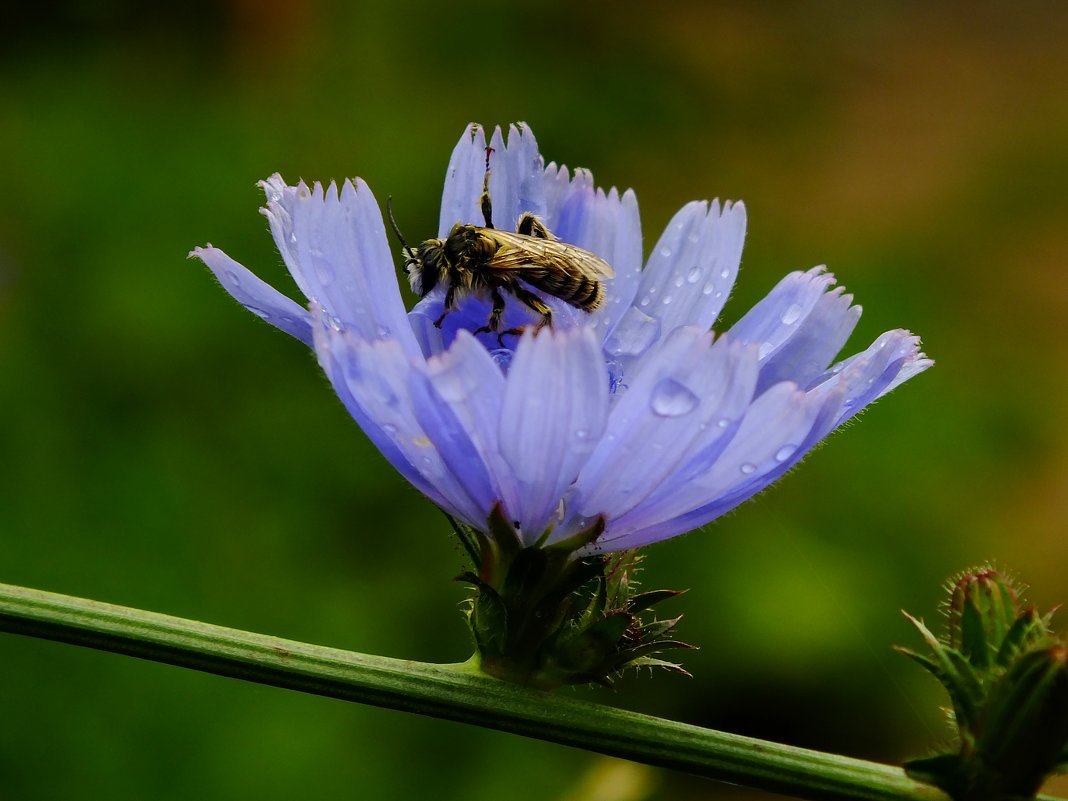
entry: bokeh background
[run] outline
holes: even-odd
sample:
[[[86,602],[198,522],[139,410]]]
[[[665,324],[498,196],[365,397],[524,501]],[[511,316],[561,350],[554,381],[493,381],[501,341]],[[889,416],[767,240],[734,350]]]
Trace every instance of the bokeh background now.
[[[346,415],[305,348],[240,310],[186,251],[210,240],[285,289],[294,291],[269,238],[255,181],[279,170],[289,181],[363,176],[380,197],[400,198],[407,231],[434,231],[446,159],[466,123],[529,122],[547,158],[592,169],[599,183],[637,190],[648,251],[671,214],[690,198],[744,198],[751,218],[742,271],[723,324],[735,320],[789,270],[827,263],[867,309],[849,350],[899,325],[921,333],[937,366],[871,409],[772,489],[704,531],[649,549],[646,584],[692,588],[670,611],[685,612],[684,635],[703,649],[685,656],[694,678],[639,675],[607,690],[563,691],[702,725],[889,762],[920,755],[945,737],[936,684],[889,646],[916,642],[898,609],[934,618],[943,578],[987,558],[1018,571],[1043,607],[1068,600],[1068,336],[1068,8],[1064,4],[604,3],[485,4],[201,1],[170,5],[115,0],[28,5],[6,13],[0,57],[0,580],[356,650],[430,661],[462,661],[472,649],[459,613],[461,556],[438,513],[392,471]],[[5,634],[0,637],[0,797],[15,799],[286,799],[301,798],[720,799],[767,796],[507,735],[268,688]]]

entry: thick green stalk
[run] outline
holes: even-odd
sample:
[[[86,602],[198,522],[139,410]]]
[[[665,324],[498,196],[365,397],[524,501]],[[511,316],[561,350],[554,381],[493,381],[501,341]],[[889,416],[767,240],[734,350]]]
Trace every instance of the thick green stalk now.
[[[0,584],[0,630],[100,649],[265,684],[498,729],[716,779],[812,799],[921,799],[945,801],[946,796],[936,789],[910,780],[900,769],[719,732],[524,688],[483,675],[473,664],[439,665],[366,655],[276,638],[104,603]]]

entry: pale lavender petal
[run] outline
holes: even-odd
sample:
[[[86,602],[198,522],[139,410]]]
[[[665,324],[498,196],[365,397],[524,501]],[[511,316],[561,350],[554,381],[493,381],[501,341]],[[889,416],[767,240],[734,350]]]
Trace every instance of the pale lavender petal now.
[[[605,286],[605,301],[603,307],[592,314],[594,329],[602,340],[611,334],[631,306],[639,285],[642,273],[642,243],[640,219],[637,201],[634,192],[628,188],[621,197],[613,186],[601,205],[598,213],[597,240],[588,249],[606,260],[614,270],[614,277],[601,279]]]
[[[325,189],[318,182],[311,188],[302,182],[294,187],[287,186],[276,176],[262,184],[269,200],[265,212],[285,262],[301,290],[309,299],[322,306],[335,323],[365,339],[392,338],[400,343],[409,356],[419,352],[406,316],[380,210],[371,191],[362,180],[344,182],[339,190],[333,182]]]
[[[460,332],[451,347],[444,353],[429,359],[427,365],[428,375],[440,402],[449,406],[471,441],[489,472],[493,501],[502,500],[507,510],[518,509],[518,491],[513,472],[501,455],[499,441],[499,430],[505,384],[505,377],[499,365],[481,344],[467,332]]]
[[[263,281],[223,252],[210,245],[196,248],[188,255],[198,258],[209,267],[226,291],[252,313],[309,346],[313,344],[311,318],[307,310]]]
[[[652,251],[638,287],[635,302],[641,311],[660,320],[665,331],[681,325],[693,325],[707,329],[714,324],[732,288],[740,262],[746,227],[745,204],[696,201],[685,205],[671,220]]]
[[[515,475],[518,488],[518,508],[510,510],[521,523],[524,540],[531,544],[556,520],[561,499],[576,477],[603,433],[607,411],[608,379],[599,345],[589,329],[555,332],[544,330],[536,336],[524,333],[509,369],[500,419],[499,441],[502,455]]]
[[[764,298],[730,329],[729,334],[732,339],[758,344],[761,361],[767,361],[783,348],[797,330],[800,323],[810,315],[823,295],[835,282],[834,276],[826,272],[824,267],[817,267],[805,272],[793,272],[788,275]]]
[[[464,480],[452,472],[449,461],[455,459],[456,453],[441,454],[417,416],[411,390],[412,374],[423,369],[422,360],[411,362],[395,340],[367,341],[325,324],[316,329],[316,348],[324,368],[334,359],[341,369],[332,368],[331,381],[359,424],[371,423],[369,436],[379,442],[383,433],[392,445],[383,451],[409,480],[449,512],[474,526],[484,526],[486,509],[482,499],[472,494]]]
[[[439,454],[447,470],[474,505],[480,521],[486,520],[498,496],[490,477],[488,465],[474,439],[452,406],[440,393],[443,388],[447,393],[458,389],[455,373],[445,379],[439,388],[424,370],[411,370],[408,374],[408,387],[414,416]]]
[[[484,129],[479,125],[472,123],[467,128],[454,149],[448,165],[443,193],[438,233],[438,237],[446,237],[454,224],[461,222],[482,225],[482,217],[479,205],[485,173],[486,143]]]
[[[358,380],[359,370],[355,354],[356,349],[344,335],[320,321],[316,333],[314,346],[319,363],[346,409],[367,436],[399,473],[435,503],[458,515],[458,512],[416,468],[395,443],[393,437],[377,420],[372,418],[351,392],[348,374]],[[386,423],[392,433],[396,433],[394,424]]]
[[[678,534],[709,521],[720,514],[719,506],[726,497],[743,489],[750,490],[751,495],[771,482],[767,476],[784,462],[799,457],[802,446],[810,440],[810,433],[819,420],[825,398],[811,399],[793,384],[786,382],[771,388],[752,403],[734,437],[708,470],[684,483],[680,482],[669,489],[665,487],[645,504],[616,520],[612,530],[598,542],[598,549],[614,551],[652,543]],[[694,511],[703,516],[702,523],[692,524]]]
[[[490,182],[494,227],[502,230],[515,231],[520,214],[527,212],[543,217],[546,209],[543,174],[544,164],[533,134],[524,123],[510,126],[506,143],[499,126],[495,131],[490,144],[493,149],[490,158],[491,173]],[[475,224],[482,225],[484,220],[480,212]]]
[[[819,298],[809,314],[798,320],[788,338],[778,350],[766,358],[762,365],[757,394],[780,381],[791,380],[804,388],[825,371],[845,344],[861,316],[861,306],[852,306],[852,295],[845,294],[840,286]]]
[[[919,351],[920,339],[904,330],[898,329],[884,333],[866,350],[836,364],[823,376],[815,380],[809,390],[810,394],[840,392],[842,398],[840,411],[834,423],[835,427],[853,416],[867,405],[908,378],[921,372],[933,363]]]
[[[729,439],[752,398],[757,376],[757,363],[753,349],[722,340],[713,345],[711,333],[696,327],[677,328],[655,352],[649,354],[628,389],[611,412],[605,434],[578,477],[574,492],[574,514],[584,520],[609,512],[613,518],[621,517],[662,488],[669,492],[674,490],[673,476],[696,455]]]

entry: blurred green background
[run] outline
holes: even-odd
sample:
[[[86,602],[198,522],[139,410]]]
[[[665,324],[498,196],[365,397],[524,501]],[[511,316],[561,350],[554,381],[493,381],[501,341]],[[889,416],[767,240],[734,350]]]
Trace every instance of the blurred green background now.
[[[682,634],[703,649],[685,656],[694,678],[640,675],[607,690],[563,691],[694,723],[888,762],[919,755],[945,736],[936,684],[889,647],[915,640],[898,609],[935,619],[941,580],[971,563],[992,558],[1022,575],[1043,607],[1068,600],[1068,422],[1068,274],[1068,8],[1064,4],[782,3],[387,4],[253,2],[150,4],[113,0],[32,5],[8,13],[0,51],[0,580],[346,648],[429,661],[462,661],[472,649],[458,610],[462,559],[438,513],[389,468],[342,409],[306,349],[242,311],[185,252],[209,240],[288,291],[293,290],[267,232],[255,181],[279,170],[289,181],[364,176],[379,197],[402,197],[406,230],[433,232],[447,157],[466,123],[530,122],[547,158],[592,169],[600,185],[633,186],[641,203],[647,251],[675,209],[694,197],[744,198],[751,218],[743,269],[724,322],[735,320],[790,270],[826,262],[867,309],[850,350],[899,325],[920,333],[938,365],[871,410],[763,496],[705,530],[649,550],[646,585],[692,588],[670,611],[686,613]],[[492,732],[268,688],[5,634],[0,637],[0,798],[284,799],[302,798],[719,799],[766,796]]]

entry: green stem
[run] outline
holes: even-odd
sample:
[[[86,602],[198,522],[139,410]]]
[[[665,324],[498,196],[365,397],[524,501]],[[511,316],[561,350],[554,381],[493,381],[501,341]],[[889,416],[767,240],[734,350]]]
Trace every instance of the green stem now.
[[[707,777],[810,799],[921,799],[947,801],[940,791],[907,778],[900,769],[719,732],[541,692],[503,682],[480,673],[474,664],[439,665],[366,655],[260,635],[164,615],[8,585],[0,584],[0,630],[99,649],[260,683],[493,728]]]

